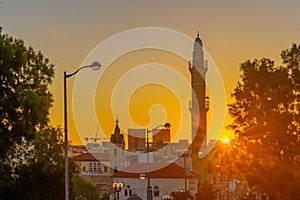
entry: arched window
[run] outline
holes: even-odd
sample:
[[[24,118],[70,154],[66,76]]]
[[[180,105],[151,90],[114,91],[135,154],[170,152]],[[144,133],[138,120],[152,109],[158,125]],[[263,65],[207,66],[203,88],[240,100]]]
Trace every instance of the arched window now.
[[[150,199],[152,199],[153,195],[153,193],[152,186],[149,187],[150,192],[149,190]]]
[[[89,163],[89,172],[92,172],[93,168],[92,163]]]
[[[96,172],[97,168],[97,164],[95,162],[94,164],[94,172]]]
[[[133,190],[129,189],[129,196],[132,196],[132,191]]]
[[[97,172],[100,172],[101,170],[101,166],[99,162],[97,165]]]
[[[159,196],[159,188],[160,187],[156,186],[154,188],[154,196]]]

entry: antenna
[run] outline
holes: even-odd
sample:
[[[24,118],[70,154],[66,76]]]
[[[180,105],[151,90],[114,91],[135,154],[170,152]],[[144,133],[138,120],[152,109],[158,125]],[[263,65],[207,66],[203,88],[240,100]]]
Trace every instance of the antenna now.
[[[97,125],[96,131],[95,138],[98,138],[97,134],[99,129],[99,125]]]

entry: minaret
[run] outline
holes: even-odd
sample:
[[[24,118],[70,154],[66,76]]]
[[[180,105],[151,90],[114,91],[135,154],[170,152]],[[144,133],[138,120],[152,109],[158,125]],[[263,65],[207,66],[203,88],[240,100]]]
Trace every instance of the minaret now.
[[[192,131],[192,142],[191,149],[193,156],[197,155],[202,145],[207,145],[206,136],[207,131],[206,126],[206,115],[208,110],[206,92],[206,82],[207,64],[204,60],[204,56],[203,45],[202,41],[199,36],[199,31],[194,42],[193,57],[192,63],[189,62],[189,69],[191,74],[192,96],[192,100],[190,106],[191,115]]]

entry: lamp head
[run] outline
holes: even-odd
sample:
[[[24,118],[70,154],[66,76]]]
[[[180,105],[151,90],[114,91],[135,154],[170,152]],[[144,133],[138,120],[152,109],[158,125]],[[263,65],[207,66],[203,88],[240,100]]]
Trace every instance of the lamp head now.
[[[113,183],[112,185],[115,190],[118,186],[118,183]]]
[[[122,182],[119,183],[119,188],[123,188],[124,187],[124,183]]]
[[[171,126],[171,124],[170,123],[166,123],[165,122],[164,127],[169,129]]]
[[[140,180],[145,180],[146,179],[146,175],[142,173],[142,174],[139,175]]]
[[[98,62],[96,61],[91,64],[91,68],[94,70],[99,70],[101,66],[102,65]]]

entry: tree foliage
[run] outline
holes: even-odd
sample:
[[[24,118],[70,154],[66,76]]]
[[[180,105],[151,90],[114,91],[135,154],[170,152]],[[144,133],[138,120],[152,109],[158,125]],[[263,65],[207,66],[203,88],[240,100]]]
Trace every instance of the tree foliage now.
[[[5,163],[6,171],[2,173],[10,175],[1,189],[0,199],[64,199],[64,159],[62,156],[62,136],[59,129],[51,128],[46,128],[35,134],[33,140],[29,142],[24,140],[22,144],[16,146],[14,153],[9,156]],[[71,169],[74,173],[74,165]]]
[[[52,105],[53,99],[49,88],[54,76],[54,67],[47,58],[44,57],[41,52],[35,52],[32,47],[26,47],[21,39],[15,39],[2,32],[0,26],[0,136],[0,199],[14,200],[23,199],[64,199],[65,194],[63,145],[62,136],[62,132],[60,128],[54,128],[49,125],[49,110]],[[74,199],[78,199],[79,192],[84,190],[77,185],[85,186],[86,189],[88,184],[75,178],[78,172],[77,167],[72,159],[70,161],[70,195]],[[98,199],[96,198],[88,198],[97,195],[91,188],[88,194],[82,195],[83,199]]]
[[[282,51],[281,55],[282,59],[282,65],[276,67],[273,60],[264,58],[260,60],[247,61],[241,64],[241,79],[232,94],[234,98],[234,102],[229,105],[229,111],[234,120],[230,127],[236,134],[236,140],[232,145],[230,152],[230,156],[226,156],[226,162],[223,158],[223,166],[227,164],[227,168],[235,169],[237,173],[243,173],[247,178],[249,185],[257,190],[266,192],[279,199],[294,199],[300,196],[299,190],[300,186],[299,176],[300,168],[299,162],[300,156],[300,97],[300,47],[294,44],[292,48]]]
[[[1,98],[0,103],[0,159],[2,159],[6,156],[6,152],[12,148],[15,143],[20,143],[22,139],[31,140],[35,134],[36,130],[41,129],[46,126],[49,120],[49,109],[53,100],[49,88],[54,75],[54,67],[47,58],[44,57],[41,52],[35,52],[32,47],[26,47],[21,39],[15,39],[5,34],[3,34],[0,26],[0,94]]]
[[[197,193],[196,198],[198,200],[215,200],[216,198],[216,191],[213,185],[210,183],[206,181],[207,182],[205,182],[201,185],[199,193]]]
[[[190,192],[188,191],[178,191],[176,192],[172,192],[171,195],[173,198],[173,200],[192,200],[194,199]]]
[[[74,192],[71,192],[70,199],[75,200],[100,200],[100,197],[95,186],[90,183],[84,181],[84,180],[77,176],[74,176],[72,180],[72,191]]]

